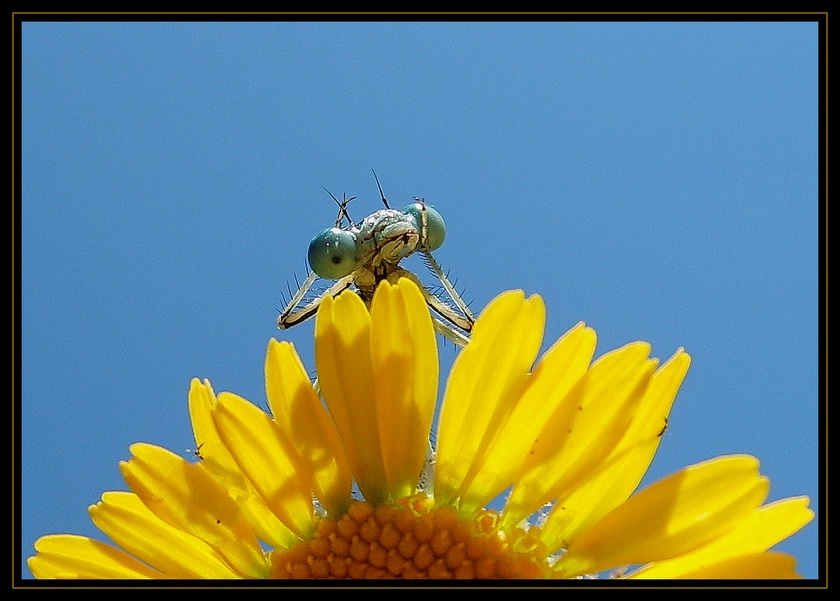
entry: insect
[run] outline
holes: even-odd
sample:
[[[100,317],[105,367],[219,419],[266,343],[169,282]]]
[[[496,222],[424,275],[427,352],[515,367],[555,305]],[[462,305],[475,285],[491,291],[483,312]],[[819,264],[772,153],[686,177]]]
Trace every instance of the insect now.
[[[431,253],[443,244],[445,236],[445,223],[439,212],[418,197],[401,211],[390,208],[374,171],[384,209],[377,210],[357,224],[350,219],[346,206],[356,197],[338,199],[327,191],[339,207],[335,225],[320,232],[311,240],[308,250],[308,261],[310,272],[278,317],[278,327],[285,330],[314,316],[320,304],[327,296],[335,296],[352,285],[369,308],[377,284],[385,279],[394,283],[401,277],[411,278],[419,287],[431,311],[435,330],[463,348],[468,342],[475,318]],[[422,283],[416,275],[400,266],[400,261],[416,252],[420,253],[425,263],[440,282],[443,290],[434,292]],[[313,298],[306,299],[318,277],[335,281],[330,287]],[[449,300],[444,300],[443,291],[448,295]]]

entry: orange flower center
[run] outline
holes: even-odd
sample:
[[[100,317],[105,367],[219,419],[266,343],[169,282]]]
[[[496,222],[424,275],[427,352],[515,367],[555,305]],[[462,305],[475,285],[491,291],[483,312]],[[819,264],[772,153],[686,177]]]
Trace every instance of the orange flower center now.
[[[313,537],[288,549],[279,549],[272,552],[272,577],[299,579],[346,578],[355,579],[441,579],[546,578],[548,571],[544,546],[536,539],[536,530],[504,532],[497,528],[499,514],[486,509],[473,516],[463,517],[453,507],[434,507],[433,500],[422,493],[393,504],[384,504],[374,507],[368,502],[353,501],[347,514],[339,519],[321,518]]]

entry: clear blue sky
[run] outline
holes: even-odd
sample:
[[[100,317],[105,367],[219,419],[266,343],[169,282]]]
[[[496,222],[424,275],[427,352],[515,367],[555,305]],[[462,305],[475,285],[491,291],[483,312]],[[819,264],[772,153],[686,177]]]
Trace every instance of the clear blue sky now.
[[[293,340],[309,370],[314,369],[311,321],[281,333],[275,323],[287,283],[304,276],[309,238],[335,221],[336,206],[322,188],[359,197],[349,208],[356,221],[381,206],[371,168],[397,208],[419,195],[439,209],[448,224],[448,238],[436,255],[477,311],[502,290],[517,288],[544,296],[548,311],[545,349],[577,321],[584,320],[599,333],[598,354],[637,339],[648,340],[663,360],[683,345],[694,359],[646,483],[697,461],[728,453],[754,453],[772,482],[770,500],[807,493],[819,512],[819,346],[818,25],[806,22],[726,23],[50,23],[26,22],[22,27],[21,383],[22,556],[42,534],[70,532],[102,538],[85,511],[106,490],[126,490],[117,465],[134,441],[154,442],[181,454],[193,446],[186,400],[191,377],[210,378],[216,390],[231,390],[264,405],[263,362],[269,337]],[[818,577],[817,520],[778,548],[796,555],[802,575]],[[446,374],[454,354],[449,344],[441,357]],[[419,260],[407,263],[431,282]]]

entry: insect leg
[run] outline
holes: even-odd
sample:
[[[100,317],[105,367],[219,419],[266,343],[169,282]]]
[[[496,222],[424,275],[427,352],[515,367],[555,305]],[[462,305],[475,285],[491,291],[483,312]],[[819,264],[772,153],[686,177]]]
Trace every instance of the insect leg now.
[[[432,318],[435,331],[447,338],[458,346],[463,348],[470,342],[470,338],[438,318],[433,316]]]
[[[318,277],[314,272],[311,272],[292,299],[283,310],[278,318],[278,329],[286,329],[298,324],[315,314],[321,302],[328,296],[335,296],[350,286],[353,281],[353,274],[349,275],[339,280],[328,289],[301,309],[295,312],[295,310],[309,289]]]
[[[423,251],[424,258],[428,266],[439,280],[444,288],[470,325],[462,329],[471,330],[471,325],[475,322],[475,318],[470,310],[433,256],[427,251]],[[460,328],[462,324],[457,324]]]

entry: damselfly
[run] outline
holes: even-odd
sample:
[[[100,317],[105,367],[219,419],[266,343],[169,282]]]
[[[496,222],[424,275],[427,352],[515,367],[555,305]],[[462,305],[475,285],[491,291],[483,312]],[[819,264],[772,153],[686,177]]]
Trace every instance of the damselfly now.
[[[444,243],[445,223],[439,212],[418,197],[401,211],[390,208],[377,178],[377,184],[385,209],[376,210],[357,225],[349,217],[347,206],[355,197],[339,199],[329,193],[339,207],[335,226],[322,231],[311,240],[308,251],[309,273],[278,317],[278,328],[286,329],[298,324],[313,316],[324,298],[337,295],[352,285],[365,303],[369,306],[378,283],[386,279],[394,284],[400,276],[410,278],[419,286],[431,310],[435,330],[460,346],[466,346],[475,320],[474,316],[431,253]],[[441,289],[431,289],[423,284],[416,275],[400,266],[400,261],[416,252],[420,254],[430,270],[440,282]],[[319,277],[336,281],[330,287],[312,298],[306,296]]]

